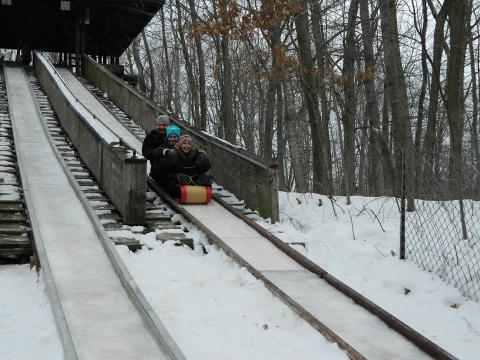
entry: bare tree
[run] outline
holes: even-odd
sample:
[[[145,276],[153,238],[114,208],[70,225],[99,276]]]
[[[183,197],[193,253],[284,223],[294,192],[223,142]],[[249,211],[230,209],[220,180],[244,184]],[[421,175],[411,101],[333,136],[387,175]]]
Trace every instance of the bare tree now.
[[[295,23],[297,36],[299,57],[301,63],[300,82],[305,97],[305,101],[311,130],[312,144],[313,149],[312,153],[313,159],[313,191],[324,193],[328,192],[325,161],[325,155],[323,149],[321,135],[321,118],[317,93],[316,80],[314,74],[314,64],[311,47],[307,4],[306,0],[301,2],[302,6],[301,10],[295,17]]]
[[[385,63],[386,71],[386,82],[388,89],[388,95],[393,125],[394,137],[394,157],[396,161],[396,171],[400,176],[400,170],[402,159],[402,153],[405,154],[406,187],[408,196],[408,210],[413,212],[414,208],[412,176],[413,178],[413,159],[412,136],[410,126],[409,111],[406,88],[400,53],[396,15],[396,5],[394,0],[380,0],[380,6]]]
[[[342,116],[344,143],[344,160],[345,164],[344,168],[345,190],[345,194],[347,198],[347,204],[350,204],[350,195],[356,193],[355,172],[355,123],[356,107],[355,70],[354,66],[355,62],[355,27],[358,8],[358,0],[351,0],[349,8],[346,36],[344,44],[343,77],[344,97],[345,95],[344,107]]]
[[[143,62],[142,62],[140,54],[140,36],[137,36],[137,37],[132,44],[132,51],[135,64],[137,71],[138,78],[140,90],[141,92],[146,93],[146,86],[145,79]]]

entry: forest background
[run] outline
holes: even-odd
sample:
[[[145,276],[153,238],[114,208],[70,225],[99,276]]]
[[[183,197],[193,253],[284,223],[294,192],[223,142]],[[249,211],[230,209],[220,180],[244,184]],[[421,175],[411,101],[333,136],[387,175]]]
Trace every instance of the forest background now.
[[[479,0],[351,0],[272,0],[268,1],[234,0],[173,0],[168,2],[125,53],[124,62],[128,71],[138,74],[140,89],[158,103],[192,124],[251,152],[278,166],[280,190],[350,196],[355,194],[373,196],[399,194],[402,171],[405,175],[410,210],[414,208],[413,197],[431,197],[439,192],[465,196],[479,196],[480,152],[478,138],[478,120],[480,48]]]

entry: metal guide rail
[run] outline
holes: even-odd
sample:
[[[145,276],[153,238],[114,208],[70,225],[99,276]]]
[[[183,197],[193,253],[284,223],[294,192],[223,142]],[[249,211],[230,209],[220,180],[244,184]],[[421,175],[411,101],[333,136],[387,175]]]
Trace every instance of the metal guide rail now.
[[[294,293],[285,292],[285,287],[287,275],[297,276],[296,283],[308,281],[312,287],[318,287],[320,293],[331,293],[335,291],[356,304],[357,310],[369,313],[392,329],[400,335],[404,342],[401,346],[410,343],[411,353],[417,358],[456,359],[455,357],[410,327],[335,278],[326,271],[297,252],[285,243],[247,217],[248,213],[242,203],[228,203],[228,199],[222,199],[217,193],[216,202],[229,213],[238,219],[256,232],[258,236],[266,239],[276,248],[304,270],[284,272],[260,270],[251,264],[231,247],[207,225],[197,218],[198,212],[192,207],[180,205],[161,189],[153,180],[149,178],[149,184],[164,200],[168,205],[205,233],[210,241],[218,245],[239,264],[246,267],[252,274],[264,282],[271,291],[294,310],[298,314],[325,336],[347,352],[348,356],[353,359],[378,358],[391,359],[389,358],[409,359],[408,351],[391,352],[387,351],[382,353],[382,346],[386,349],[393,344],[378,344],[378,338],[371,338],[367,340],[376,346],[377,350],[367,355],[370,351],[359,350],[343,337],[342,329],[333,329],[313,312],[303,305],[301,297]],[[109,111],[115,117],[130,130],[135,129],[128,117],[111,102],[108,98],[92,85],[87,84],[88,88]],[[337,312],[336,316],[347,316]],[[298,287],[298,291],[303,291],[302,287]],[[318,303],[311,308],[318,307]],[[322,300],[333,300],[326,298]],[[364,329],[367,334],[368,329]]]
[[[13,136],[4,76],[3,71],[3,66],[0,62],[0,264],[9,263],[16,263],[20,262],[24,263],[29,261],[33,264],[36,262],[32,256],[34,248],[32,247],[31,228],[29,224],[28,213],[24,199],[20,175],[18,170],[16,152]]]
[[[25,198],[31,210],[31,222],[45,280],[67,359],[90,358],[101,359],[114,357],[118,359],[138,358],[143,359],[184,359],[184,356],[143,295],[116,252],[87,198],[88,190],[95,189],[77,160],[46,98],[38,87],[33,90],[29,83],[35,83],[32,74],[29,80],[21,67],[8,67],[7,72],[7,91],[11,109],[15,139],[21,146],[19,163],[24,183]]]

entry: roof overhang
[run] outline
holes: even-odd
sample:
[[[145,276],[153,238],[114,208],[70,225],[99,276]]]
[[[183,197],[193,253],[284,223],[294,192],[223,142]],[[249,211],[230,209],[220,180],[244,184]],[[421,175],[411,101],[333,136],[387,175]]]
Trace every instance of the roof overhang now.
[[[29,44],[30,48],[45,51],[74,53],[76,48],[76,30],[80,23],[85,29],[85,52],[89,54],[120,56],[123,52],[163,5],[166,0],[73,0],[69,1],[53,0],[0,0],[0,48],[17,48],[21,42]]]

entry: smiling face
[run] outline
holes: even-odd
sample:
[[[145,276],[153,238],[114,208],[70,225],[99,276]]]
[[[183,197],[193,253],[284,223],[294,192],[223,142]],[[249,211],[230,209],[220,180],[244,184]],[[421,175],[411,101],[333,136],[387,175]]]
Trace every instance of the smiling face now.
[[[187,139],[183,140],[181,147],[182,152],[186,153],[187,154],[191,151],[192,147],[192,145],[191,140]]]

